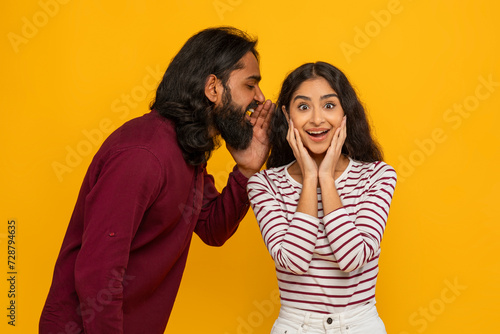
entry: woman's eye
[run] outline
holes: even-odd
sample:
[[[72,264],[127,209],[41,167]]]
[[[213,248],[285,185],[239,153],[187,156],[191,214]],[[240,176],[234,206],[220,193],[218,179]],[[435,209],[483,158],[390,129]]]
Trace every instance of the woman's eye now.
[[[335,104],[331,103],[327,103],[325,106],[326,109],[333,109],[335,106]]]
[[[307,110],[308,108],[309,107],[305,104],[300,104],[298,107],[299,110],[304,111],[302,110]]]
[[[254,89],[255,86],[253,85],[248,85],[246,86],[250,89]]]

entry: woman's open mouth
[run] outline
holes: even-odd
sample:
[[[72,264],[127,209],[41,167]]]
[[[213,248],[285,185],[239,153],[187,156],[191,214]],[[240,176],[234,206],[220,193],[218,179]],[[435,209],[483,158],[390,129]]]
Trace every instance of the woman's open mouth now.
[[[310,139],[314,141],[319,142],[323,140],[327,137],[327,135],[330,130],[328,129],[324,130],[307,130],[306,132],[309,136]]]

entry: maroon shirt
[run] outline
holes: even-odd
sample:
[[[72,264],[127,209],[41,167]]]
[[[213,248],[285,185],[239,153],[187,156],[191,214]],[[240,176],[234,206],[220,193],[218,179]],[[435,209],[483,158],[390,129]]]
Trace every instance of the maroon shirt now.
[[[249,207],[246,191],[247,178],[235,168],[229,176],[228,184],[220,195],[215,187],[213,177],[207,174],[205,168],[187,165],[178,146],[174,126],[153,110],[144,116],[129,121],[109,136],[95,156],[84,179],[56,264],[52,284],[40,319],[40,334],[106,333],[163,333],[173,306],[184,269],[193,230],[206,244],[220,246],[234,233]]]

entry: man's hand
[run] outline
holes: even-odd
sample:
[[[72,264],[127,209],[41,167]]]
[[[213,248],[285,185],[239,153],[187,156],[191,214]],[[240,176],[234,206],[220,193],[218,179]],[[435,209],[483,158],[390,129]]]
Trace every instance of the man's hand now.
[[[253,137],[249,147],[243,150],[236,150],[229,146],[226,147],[237,164],[239,170],[247,177],[249,177],[260,170],[267,158],[270,150],[268,134],[268,130],[270,123],[271,115],[275,108],[275,104],[268,100],[264,103],[259,105],[255,110],[250,117],[250,121],[253,126]]]

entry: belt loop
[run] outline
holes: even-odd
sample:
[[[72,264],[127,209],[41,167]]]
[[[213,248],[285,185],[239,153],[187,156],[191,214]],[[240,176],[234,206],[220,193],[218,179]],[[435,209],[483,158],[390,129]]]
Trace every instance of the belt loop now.
[[[309,327],[310,314],[311,314],[310,312],[306,312],[304,317],[303,322],[299,328],[298,333],[299,334],[301,334],[303,331],[303,329],[307,330],[308,325]]]
[[[306,312],[306,314],[304,318],[304,322],[307,326],[309,323],[311,313],[310,312]]]
[[[344,313],[340,313],[342,314],[339,314],[339,322],[341,333],[346,333]]]

